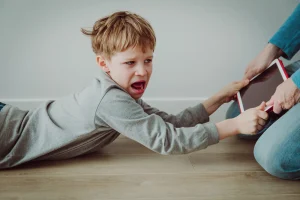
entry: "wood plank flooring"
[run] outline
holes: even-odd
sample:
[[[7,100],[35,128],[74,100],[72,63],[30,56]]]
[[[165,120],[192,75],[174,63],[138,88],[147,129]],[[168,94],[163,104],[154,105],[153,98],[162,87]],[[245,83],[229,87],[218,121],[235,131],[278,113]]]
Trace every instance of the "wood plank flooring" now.
[[[232,200],[239,199],[248,200],[252,199],[259,200],[267,199],[278,200],[300,200],[300,182],[281,180],[271,176],[262,169],[256,162],[253,155],[253,148],[256,141],[246,141],[235,138],[230,138],[208,148],[191,154],[166,156],[160,155],[125,137],[120,137],[110,145],[95,153],[63,161],[54,161],[34,162],[9,170],[0,170],[0,199],[26,199],[31,200],[40,199],[44,200],[53,199],[91,200],[96,199],[115,200],[119,199],[132,200],[194,200],[198,199],[217,200]]]

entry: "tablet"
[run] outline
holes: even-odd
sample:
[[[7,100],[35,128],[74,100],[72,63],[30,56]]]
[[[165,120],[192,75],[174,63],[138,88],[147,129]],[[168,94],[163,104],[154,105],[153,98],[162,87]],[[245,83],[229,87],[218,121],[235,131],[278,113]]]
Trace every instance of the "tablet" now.
[[[267,69],[250,80],[250,82],[247,86],[243,88],[237,93],[237,97],[239,105],[241,112],[244,112],[245,110],[259,106],[263,101],[266,102],[270,100],[272,96],[275,92],[278,85],[279,85],[283,82],[289,78],[287,74],[284,66],[281,60],[275,59],[269,66]],[[270,111],[273,106],[268,106],[264,111]]]

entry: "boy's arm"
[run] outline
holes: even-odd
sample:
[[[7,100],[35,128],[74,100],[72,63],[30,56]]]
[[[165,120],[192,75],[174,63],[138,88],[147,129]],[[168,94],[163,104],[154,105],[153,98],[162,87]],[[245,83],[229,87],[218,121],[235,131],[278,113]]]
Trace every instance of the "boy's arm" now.
[[[215,112],[221,105],[225,103],[223,99],[225,98],[221,96],[220,97],[219,93],[218,93],[213,96],[209,98],[203,102],[203,105],[209,116]]]
[[[300,4],[298,4],[294,11],[290,16],[270,40],[269,43],[270,43],[280,48],[283,53],[284,54],[280,54],[285,58],[289,60],[299,51],[300,47]],[[293,74],[291,78],[300,90],[300,70],[297,71],[297,72]]]
[[[143,107],[144,111],[148,114],[155,114],[159,116],[165,121],[171,123],[176,127],[191,127],[196,125],[200,123],[205,123],[209,121],[209,116],[217,110],[224,103],[224,95],[222,95],[222,92],[218,92],[213,96],[204,101],[204,102],[192,107],[190,107],[184,110],[178,114],[176,115],[168,114],[165,112],[161,111],[156,108],[152,107],[145,102],[141,99],[138,100],[138,103]]]
[[[163,154],[178,154],[187,153],[205,148],[210,145],[218,143],[219,139],[219,134],[216,125],[212,123],[200,124],[193,127],[176,128],[175,126],[170,123],[166,122],[159,116],[155,114],[147,114],[141,106],[129,95],[119,89],[114,88],[108,91],[101,101],[96,112],[95,121],[96,126],[102,126],[109,127],[126,136],[140,143],[153,151]]]
[[[166,122],[168,122],[172,124],[176,127],[191,127],[196,125],[197,124],[201,123],[205,123],[209,121],[209,115],[206,110],[202,103],[192,107],[190,107],[175,115],[169,114],[151,106],[141,99],[139,99],[138,102],[142,107],[143,109],[148,115],[155,114],[159,116]]]

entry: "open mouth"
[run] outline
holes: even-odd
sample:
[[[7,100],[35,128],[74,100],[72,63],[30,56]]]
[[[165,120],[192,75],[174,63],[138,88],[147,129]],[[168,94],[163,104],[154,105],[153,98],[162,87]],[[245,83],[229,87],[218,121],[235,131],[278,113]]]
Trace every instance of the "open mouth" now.
[[[138,82],[134,82],[132,85],[131,83],[131,88],[137,93],[143,93],[145,89],[146,83],[146,81],[136,81]]]

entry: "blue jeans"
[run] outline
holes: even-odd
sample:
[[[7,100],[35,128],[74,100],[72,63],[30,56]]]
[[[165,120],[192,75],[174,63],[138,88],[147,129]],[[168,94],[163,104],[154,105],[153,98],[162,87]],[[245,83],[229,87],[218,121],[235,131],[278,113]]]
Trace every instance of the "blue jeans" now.
[[[241,138],[250,139],[258,139],[254,149],[254,155],[258,163],[269,173],[277,177],[284,179],[300,179],[300,103],[298,103],[288,111],[278,115],[271,113],[268,121],[266,125],[263,130],[259,131],[256,135],[252,136],[252,135],[241,134],[237,135]],[[226,115],[226,119],[235,117],[240,114],[240,111],[237,102],[234,102],[227,111]],[[293,63],[286,67],[288,74],[290,75],[300,68],[300,61],[296,61],[298,62]]]

